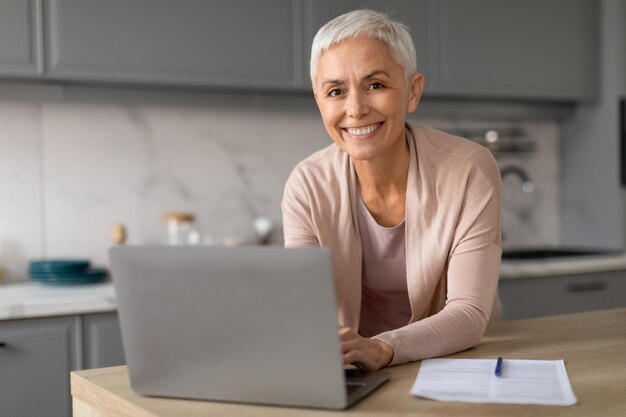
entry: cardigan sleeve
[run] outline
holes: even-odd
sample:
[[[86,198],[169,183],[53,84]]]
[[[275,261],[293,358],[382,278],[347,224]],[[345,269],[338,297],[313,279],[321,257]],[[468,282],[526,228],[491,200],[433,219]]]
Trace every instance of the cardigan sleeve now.
[[[306,193],[306,182],[303,173],[296,167],[287,180],[284,191],[281,207],[282,213],[284,238],[286,247],[308,246],[319,246],[319,241],[316,236],[311,210],[310,195]]]
[[[391,365],[454,353],[474,346],[478,343],[485,331],[496,295],[501,253],[500,230],[500,178],[497,164],[491,155],[483,157],[467,181],[460,217],[454,234],[453,243],[448,259],[447,274],[443,274],[447,280],[447,291],[445,307],[438,313],[400,328],[374,336],[394,347],[394,355]]]

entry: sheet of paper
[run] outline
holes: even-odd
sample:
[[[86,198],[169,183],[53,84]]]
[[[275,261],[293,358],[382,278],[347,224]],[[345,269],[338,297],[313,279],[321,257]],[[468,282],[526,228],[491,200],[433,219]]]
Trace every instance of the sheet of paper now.
[[[496,360],[470,359],[432,359],[422,361],[415,383],[410,394],[435,400],[480,403],[536,404],[549,405],[574,405],[577,401],[572,390],[563,360],[508,360],[504,358],[501,377],[494,374]]]

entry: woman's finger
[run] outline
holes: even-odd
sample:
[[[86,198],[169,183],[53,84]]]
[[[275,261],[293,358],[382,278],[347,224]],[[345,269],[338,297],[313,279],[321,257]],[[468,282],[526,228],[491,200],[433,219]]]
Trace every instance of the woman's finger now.
[[[347,352],[351,350],[360,349],[361,345],[360,341],[355,339],[351,340],[342,341],[341,344],[341,349],[343,353]]]
[[[340,340],[347,340],[352,339],[359,336],[358,335],[353,329],[352,329],[348,327],[343,327],[339,329],[339,332]]]
[[[359,350],[351,350],[343,354],[343,361],[344,365],[356,364],[360,359],[361,354]]]

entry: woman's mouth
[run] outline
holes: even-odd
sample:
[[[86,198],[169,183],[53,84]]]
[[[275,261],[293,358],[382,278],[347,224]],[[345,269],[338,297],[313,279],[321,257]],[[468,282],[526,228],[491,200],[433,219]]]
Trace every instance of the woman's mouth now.
[[[359,138],[363,138],[368,137],[380,128],[384,124],[381,122],[357,128],[343,128],[344,132],[345,131],[353,137]]]

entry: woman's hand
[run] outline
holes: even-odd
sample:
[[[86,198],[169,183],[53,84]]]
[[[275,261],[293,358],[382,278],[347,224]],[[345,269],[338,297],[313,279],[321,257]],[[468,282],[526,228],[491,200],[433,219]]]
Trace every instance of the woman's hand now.
[[[344,365],[352,364],[363,370],[371,371],[376,370],[388,365],[391,361],[394,353],[392,347],[388,344],[375,338],[366,338],[361,336],[351,328],[344,327],[339,330]]]

